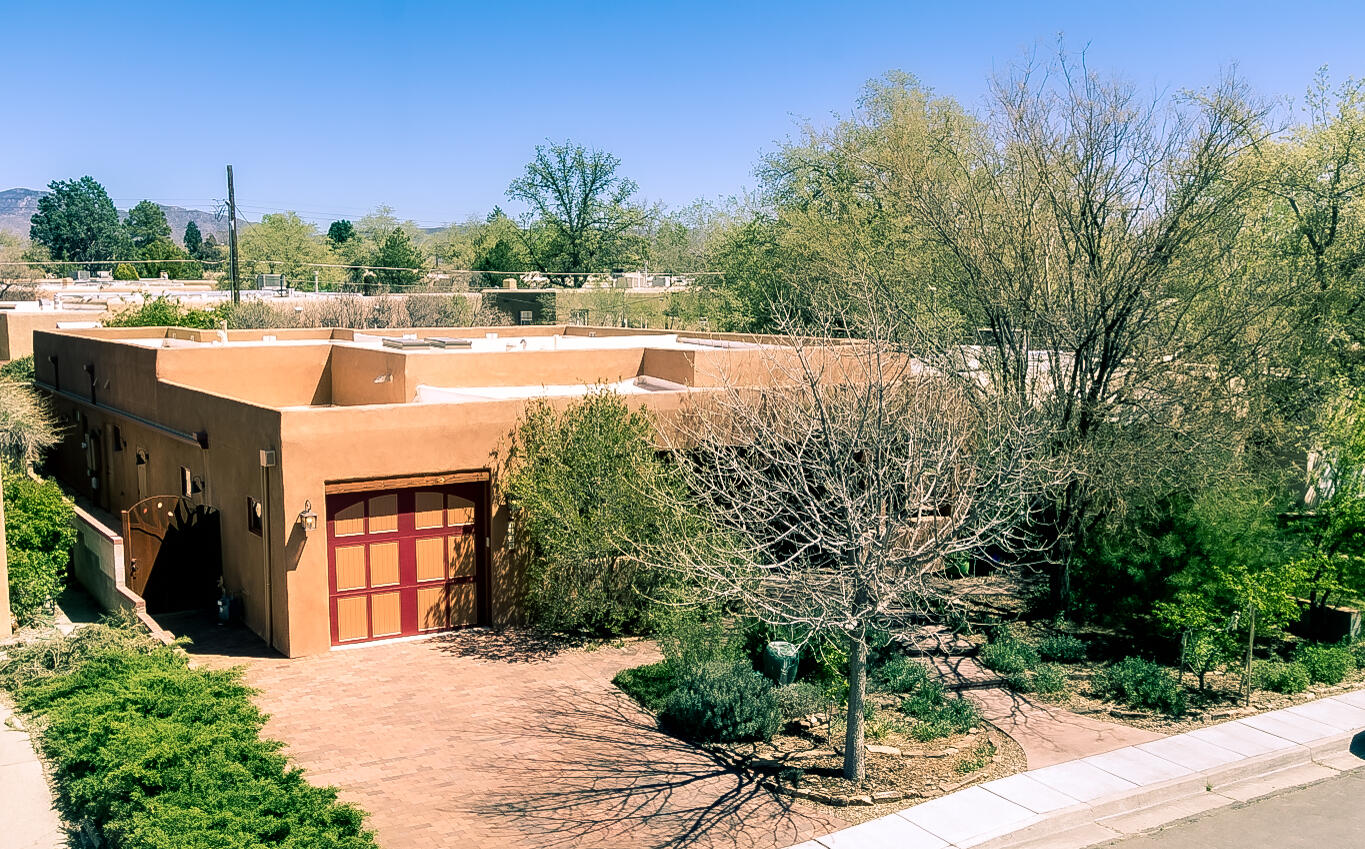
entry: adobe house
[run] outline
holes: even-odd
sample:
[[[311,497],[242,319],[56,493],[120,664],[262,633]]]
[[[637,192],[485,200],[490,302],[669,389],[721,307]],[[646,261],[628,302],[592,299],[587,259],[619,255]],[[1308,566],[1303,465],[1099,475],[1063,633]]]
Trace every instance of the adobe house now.
[[[572,398],[604,384],[659,412],[675,411],[688,392],[713,386],[734,370],[754,372],[779,340],[719,334],[682,334],[606,328],[546,326],[542,327],[363,331],[323,329],[217,331],[176,328],[109,328],[38,331],[34,334],[36,379],[65,425],[64,439],[51,456],[48,469],[79,496],[76,576],[107,606],[135,606],[153,612],[212,607],[221,586],[238,601],[247,627],[287,656],[307,655],[354,643],[427,634],[463,625],[507,623],[517,618],[518,576],[508,552],[508,508],[494,495],[498,451],[532,397]]]

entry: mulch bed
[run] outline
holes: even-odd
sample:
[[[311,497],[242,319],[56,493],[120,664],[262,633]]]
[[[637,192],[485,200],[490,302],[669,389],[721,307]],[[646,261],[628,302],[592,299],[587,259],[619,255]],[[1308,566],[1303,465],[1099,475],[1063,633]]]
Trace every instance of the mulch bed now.
[[[855,783],[842,777],[842,718],[835,715],[833,741],[827,717],[811,716],[774,737],[769,743],[728,745],[715,750],[735,766],[757,776],[764,787],[850,822],[862,822],[968,786],[1026,770],[1024,751],[1005,734],[985,723],[966,733],[924,742],[916,740],[909,733],[913,720],[900,721],[896,712],[896,698],[870,694],[869,698],[876,706],[876,718],[869,727],[866,779]]]

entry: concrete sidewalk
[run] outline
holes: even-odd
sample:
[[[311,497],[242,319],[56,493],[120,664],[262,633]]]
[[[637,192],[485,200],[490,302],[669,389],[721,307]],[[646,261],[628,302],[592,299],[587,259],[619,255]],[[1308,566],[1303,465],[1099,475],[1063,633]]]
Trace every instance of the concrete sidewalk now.
[[[1082,847],[1142,831],[1198,813],[1329,777],[1365,764],[1365,691],[1357,691],[1033,770],[960,791],[799,845],[796,849],[1000,849],[1007,847]]]
[[[59,849],[68,845],[62,822],[54,810],[51,790],[28,733],[11,725],[12,708],[0,700],[0,849]]]

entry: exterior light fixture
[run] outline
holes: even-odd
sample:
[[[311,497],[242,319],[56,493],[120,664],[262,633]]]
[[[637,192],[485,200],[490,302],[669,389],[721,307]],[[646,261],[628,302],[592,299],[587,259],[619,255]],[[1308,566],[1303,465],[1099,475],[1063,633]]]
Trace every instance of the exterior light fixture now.
[[[318,515],[311,509],[311,500],[306,500],[304,508],[298,517],[298,523],[302,526],[306,533],[310,533],[316,530],[318,526]]]

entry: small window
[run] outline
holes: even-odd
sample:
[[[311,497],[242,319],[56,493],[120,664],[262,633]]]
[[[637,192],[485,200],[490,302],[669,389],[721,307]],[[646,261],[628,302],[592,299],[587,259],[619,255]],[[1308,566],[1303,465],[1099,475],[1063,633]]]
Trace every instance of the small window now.
[[[521,310],[519,314],[519,323],[522,325],[528,325],[532,324],[533,312],[530,310]]]
[[[249,496],[246,498],[247,506],[247,526],[249,531],[254,534],[259,535],[263,535],[263,508],[260,501]]]

